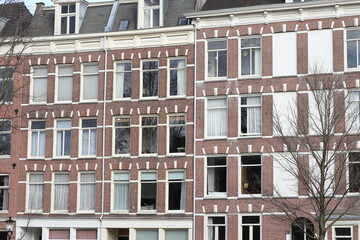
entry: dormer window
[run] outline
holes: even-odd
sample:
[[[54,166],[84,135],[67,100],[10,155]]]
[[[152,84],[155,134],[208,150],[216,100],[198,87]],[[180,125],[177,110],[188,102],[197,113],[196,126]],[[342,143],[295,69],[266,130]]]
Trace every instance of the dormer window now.
[[[62,5],[61,8],[61,34],[68,34],[75,33],[75,29],[76,11],[76,5],[74,4],[71,4],[67,5]]]
[[[161,26],[160,25],[160,7],[159,0],[144,0],[143,15],[144,13],[143,24],[144,28],[148,28]]]

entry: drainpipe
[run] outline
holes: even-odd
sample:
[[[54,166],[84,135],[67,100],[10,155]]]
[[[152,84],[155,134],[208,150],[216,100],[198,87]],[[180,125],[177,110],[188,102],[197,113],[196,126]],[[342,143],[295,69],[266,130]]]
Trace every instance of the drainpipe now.
[[[103,104],[103,111],[102,142],[102,162],[101,191],[101,215],[99,219],[100,221],[100,240],[104,239],[102,238],[103,233],[103,227],[104,205],[104,181],[105,181],[104,177],[105,173],[104,169],[105,165],[105,130],[106,110],[106,96],[107,90],[106,92],[107,78],[107,60],[108,56],[107,45],[107,38],[105,37],[103,38],[104,64],[104,75]]]
[[[195,206],[196,200],[195,202],[196,192],[196,131],[196,125],[197,127],[196,122],[197,122],[196,118],[197,114],[196,99],[196,89],[197,83],[196,85],[197,67],[197,55],[196,50],[197,52],[197,46],[196,42],[197,38],[196,33],[197,35],[197,28],[195,24],[194,27],[194,122],[194,136],[193,141],[194,149],[194,153],[193,160],[194,158],[193,165],[193,211],[192,240],[195,240],[195,233],[196,235],[195,226],[195,210],[196,210]]]

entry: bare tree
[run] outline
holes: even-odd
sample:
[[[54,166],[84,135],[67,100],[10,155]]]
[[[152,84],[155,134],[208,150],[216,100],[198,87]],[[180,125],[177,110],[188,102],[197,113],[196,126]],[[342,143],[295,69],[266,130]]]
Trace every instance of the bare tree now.
[[[358,208],[360,197],[356,194],[360,189],[360,154],[355,152],[357,143],[360,139],[359,109],[360,91],[351,91],[346,88],[347,82],[343,75],[337,74],[322,74],[318,71],[313,71],[315,74],[305,76],[301,82],[307,88],[290,101],[294,101],[290,105],[295,106],[286,110],[274,107],[273,116],[274,139],[276,143],[274,149],[274,163],[291,178],[297,180],[296,186],[288,186],[298,195],[307,196],[300,199],[282,197],[282,191],[275,186],[274,196],[271,200],[273,204],[286,213],[284,218],[291,221],[297,230],[301,230],[303,235],[307,234],[307,239],[325,239],[325,235],[330,228],[352,210]],[[314,228],[307,218],[315,222],[316,228]],[[284,181],[283,185],[290,184]]]

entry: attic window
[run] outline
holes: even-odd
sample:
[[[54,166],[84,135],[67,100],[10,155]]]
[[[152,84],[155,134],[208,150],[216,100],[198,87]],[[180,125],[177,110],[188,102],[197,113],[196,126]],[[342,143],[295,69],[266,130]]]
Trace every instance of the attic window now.
[[[143,21],[143,26],[146,28],[156,27],[160,26],[160,9],[159,0],[144,0],[143,15],[144,16]]]
[[[129,24],[129,20],[122,20],[119,27],[119,31],[123,31],[128,29]]]
[[[66,34],[75,33],[75,22],[76,8],[75,4],[71,4],[69,5],[65,5],[61,6],[61,34]]]
[[[184,17],[180,17],[182,18],[179,18],[178,23],[178,25],[188,25],[188,19]]]

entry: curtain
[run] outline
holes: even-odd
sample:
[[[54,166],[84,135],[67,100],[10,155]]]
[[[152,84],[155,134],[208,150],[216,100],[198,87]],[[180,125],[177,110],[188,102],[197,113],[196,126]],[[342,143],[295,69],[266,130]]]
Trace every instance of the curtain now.
[[[253,64],[252,62],[253,66],[253,74],[260,74],[261,72],[261,53],[260,48],[255,48],[257,49],[252,49],[253,53],[253,60],[252,58]]]
[[[208,104],[207,129],[208,136],[226,136],[227,134],[228,117],[227,114],[227,99],[212,99],[207,101]]]
[[[29,178],[29,184],[30,182],[29,191],[29,210],[33,210],[37,211],[38,210],[42,210],[43,192],[43,174],[31,174]]]
[[[144,10],[144,16],[143,14],[144,20],[143,18],[144,24],[144,28],[148,28],[151,27],[150,24],[150,10],[148,9],[146,10]]]
[[[97,238],[97,231],[96,229],[92,230],[94,229],[86,229],[82,230],[78,229],[76,231],[76,239],[81,239],[92,240],[96,240]]]
[[[178,66],[176,67],[183,69],[178,69],[177,72],[177,95],[186,95],[186,77],[185,60],[180,60],[176,62],[178,63]]]
[[[56,138],[57,136],[56,143],[57,143],[56,148],[56,155],[58,156],[62,156],[63,154],[63,150],[62,152],[64,140],[64,131],[57,131],[57,135]]]
[[[248,107],[247,110],[247,127],[248,133],[260,133],[261,131],[261,108],[257,106],[255,107]],[[250,105],[255,105],[260,104],[260,97],[248,97],[247,100],[247,104]]]
[[[208,168],[207,171],[207,193],[210,194],[214,192],[215,192],[215,169],[213,168]]]
[[[124,74],[125,69],[125,65],[123,64],[117,64],[116,66],[116,70],[118,73],[116,75],[116,90],[115,88],[116,94],[116,98],[123,98],[124,96],[124,86],[125,72]]]
[[[215,227],[213,226],[209,226],[208,229],[208,240],[214,240],[214,235]],[[210,216],[208,219],[208,225],[209,225],[213,224],[213,220]]]
[[[243,49],[241,52],[241,74],[244,75],[249,75],[250,73],[250,50],[248,49]]]
[[[0,210],[8,210],[9,200],[9,190],[8,188],[6,189],[2,189],[1,188],[0,193],[2,193],[2,205],[0,206]],[[9,177],[7,176],[2,178],[4,179],[4,183],[3,186],[5,187],[9,187]]]
[[[95,174],[91,173],[87,173],[85,174],[81,174],[81,180],[80,178],[81,183],[80,190],[80,210],[94,210],[95,208]]]
[[[72,99],[72,93],[73,77],[71,76],[64,76],[58,78],[58,101],[71,101]]]
[[[45,156],[45,131],[33,131],[32,134],[32,139],[31,152],[31,156]]]
[[[158,231],[156,230],[137,230],[136,233],[136,240],[158,240]]]
[[[115,197],[114,204],[114,209],[117,210],[128,210],[129,208],[129,184],[127,183],[115,183],[114,188],[114,195],[115,193],[114,199]]]
[[[98,98],[98,75],[87,75],[89,76],[84,76],[83,96],[84,101],[85,100],[89,100],[96,99]]]
[[[39,78],[33,79],[33,101],[36,102],[46,102],[47,98],[47,77],[43,77],[45,78]]]
[[[90,151],[89,150],[89,131],[90,130],[86,129],[84,131],[83,129],[82,136],[82,155],[89,155]]]
[[[65,240],[70,239],[70,231],[68,230],[58,230],[50,229],[49,232],[49,239],[52,240],[58,239]]]
[[[359,92],[349,92],[349,100],[348,119],[348,123],[351,127],[352,132],[358,132],[360,127],[359,116],[360,103],[359,98]]]
[[[56,174],[55,177],[55,182],[54,201],[54,210],[67,210],[68,208],[69,187],[69,175],[67,174]]]
[[[96,129],[92,129],[90,132],[90,155],[96,155],[96,146],[97,140],[96,142],[97,138],[97,131]]]

